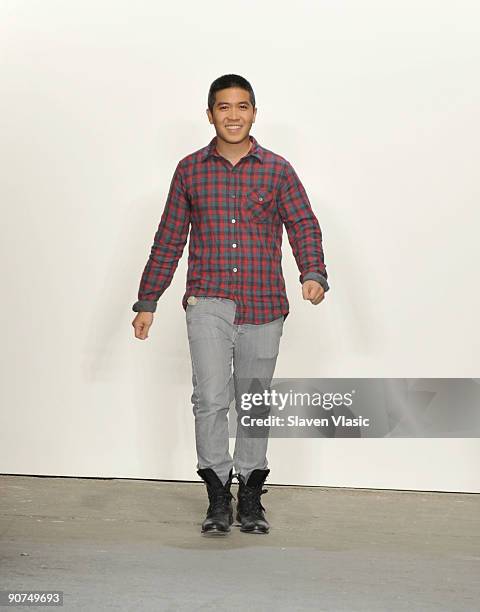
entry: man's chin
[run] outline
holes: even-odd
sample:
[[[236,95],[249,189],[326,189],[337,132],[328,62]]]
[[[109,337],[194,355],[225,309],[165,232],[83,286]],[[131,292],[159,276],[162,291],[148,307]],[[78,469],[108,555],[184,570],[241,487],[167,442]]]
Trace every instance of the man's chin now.
[[[248,132],[244,131],[241,131],[243,132],[236,134],[228,133],[223,133],[222,131],[221,135],[222,139],[231,144],[237,143],[243,141],[248,136]]]

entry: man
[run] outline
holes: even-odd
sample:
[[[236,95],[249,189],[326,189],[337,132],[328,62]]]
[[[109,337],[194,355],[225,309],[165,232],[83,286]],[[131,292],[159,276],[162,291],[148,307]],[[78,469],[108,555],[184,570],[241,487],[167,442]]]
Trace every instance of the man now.
[[[269,526],[259,497],[267,491],[262,487],[269,472],[266,455],[268,436],[252,437],[240,424],[241,391],[249,388],[249,381],[261,381],[268,386],[273,376],[284,322],[290,312],[281,265],[281,245],[284,224],[299,271],[303,297],[315,305],[320,303],[329,289],[322,247],[322,234],[304,188],[293,168],[287,160],[260,145],[249,133],[257,113],[253,88],[242,76],[230,74],[216,78],[209,90],[207,115],[217,134],[208,145],[184,157],[178,163],[171,182],[167,200],[141,280],[137,301],[132,308],[137,314],[132,324],[138,339],[147,339],[159,298],[170,284],[184,248],[191,224],[186,290],[183,299],[192,365],[193,403],[197,457],[197,472],[206,484],[209,501],[207,515],[202,524],[202,535],[224,535],[229,533],[233,518],[231,486],[234,466],[239,485],[236,517],[244,533],[268,533]],[[234,397],[238,416],[234,459],[229,454],[228,409]]]

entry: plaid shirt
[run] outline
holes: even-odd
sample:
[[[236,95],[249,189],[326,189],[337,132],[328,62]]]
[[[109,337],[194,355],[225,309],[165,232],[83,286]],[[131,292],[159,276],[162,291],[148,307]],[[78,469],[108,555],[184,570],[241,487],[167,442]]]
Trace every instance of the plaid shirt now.
[[[216,150],[216,137],[205,147],[190,154],[179,161],[172,178],[166,203],[140,283],[137,302],[133,305],[132,310],[155,312],[157,301],[170,284],[184,249],[191,223],[186,290],[181,301],[186,311],[188,296],[210,296],[228,298],[236,302],[235,324],[264,324],[290,312],[281,264],[283,224],[286,231],[300,274],[300,283],[310,279],[316,280],[328,291],[327,274],[323,255],[321,230],[304,188],[291,164],[281,156],[263,147],[250,134],[251,148],[234,166]]]

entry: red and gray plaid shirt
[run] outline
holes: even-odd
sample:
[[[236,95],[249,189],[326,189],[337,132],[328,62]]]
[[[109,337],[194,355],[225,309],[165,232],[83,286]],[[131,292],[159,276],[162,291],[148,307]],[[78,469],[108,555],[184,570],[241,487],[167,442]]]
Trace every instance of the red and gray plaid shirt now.
[[[191,224],[186,290],[181,302],[186,311],[188,296],[210,296],[228,298],[236,302],[235,324],[264,324],[290,312],[281,264],[283,224],[286,231],[300,274],[300,283],[312,279],[321,283],[325,291],[329,290],[322,246],[322,233],[304,188],[291,164],[281,156],[263,147],[250,134],[251,148],[234,166],[216,150],[216,137],[205,147],[192,153],[180,160],[173,175],[166,203],[140,283],[137,302],[133,305],[132,310],[155,312],[157,301],[170,284],[184,249]]]

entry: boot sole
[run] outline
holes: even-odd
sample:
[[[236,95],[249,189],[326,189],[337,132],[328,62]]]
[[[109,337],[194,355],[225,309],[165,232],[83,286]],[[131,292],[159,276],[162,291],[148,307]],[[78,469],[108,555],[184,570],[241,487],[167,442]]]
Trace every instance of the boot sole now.
[[[242,528],[241,519],[237,517],[236,516],[236,521],[235,525],[239,527],[241,529],[239,529],[242,533],[263,534],[268,534],[270,529],[270,527],[266,528],[266,529],[258,527],[254,527],[253,529],[248,529]]]
[[[200,532],[202,536],[226,536],[230,534],[232,530],[227,531],[223,531],[214,529],[210,530]]]
[[[216,528],[211,528],[213,529],[203,530],[201,531],[201,535],[207,536],[211,535],[216,536],[223,536],[227,535],[231,533],[231,529],[228,529],[227,531]],[[230,527],[233,523],[233,515],[230,515],[229,520],[229,525]]]
[[[255,534],[265,535],[269,533],[269,530],[265,530],[257,528],[250,530],[242,529],[240,526],[240,530],[242,533]]]

